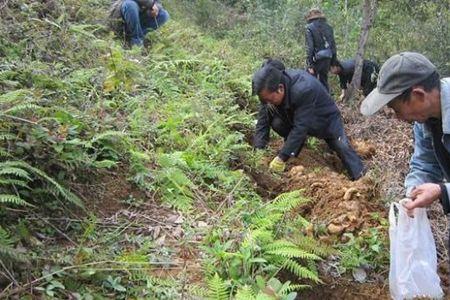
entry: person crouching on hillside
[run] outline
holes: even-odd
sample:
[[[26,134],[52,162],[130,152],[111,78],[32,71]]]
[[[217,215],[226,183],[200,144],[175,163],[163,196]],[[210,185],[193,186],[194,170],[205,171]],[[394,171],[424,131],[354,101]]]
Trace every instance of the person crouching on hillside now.
[[[283,63],[277,60],[268,60],[263,65],[253,76],[252,88],[254,94],[258,95],[261,102],[254,140],[254,147],[260,149],[265,148],[269,141],[270,127],[286,140],[282,148],[270,164],[270,170],[280,173],[284,171],[286,161],[291,157],[297,156],[301,150],[308,135],[324,139],[332,150],[336,152],[340,158],[351,179],[355,180],[364,175],[365,168],[360,158],[350,144],[345,134],[340,112],[335,103],[323,85],[314,77],[304,70],[285,70]]]
[[[354,74],[355,68],[355,59],[351,59],[343,61],[337,61],[333,63],[330,69],[331,73],[339,76],[340,86],[342,90],[339,99],[341,100],[344,98],[347,87],[351,82]],[[364,60],[363,63],[360,88],[361,88],[364,96],[368,96],[372,90],[376,87],[379,70],[379,65],[369,60]]]
[[[164,9],[159,1],[155,0],[118,0],[113,3],[110,12],[110,19],[122,19],[119,25],[125,33],[125,36],[130,46],[142,46],[146,34],[151,30],[156,30],[166,23],[169,18],[168,12]]]

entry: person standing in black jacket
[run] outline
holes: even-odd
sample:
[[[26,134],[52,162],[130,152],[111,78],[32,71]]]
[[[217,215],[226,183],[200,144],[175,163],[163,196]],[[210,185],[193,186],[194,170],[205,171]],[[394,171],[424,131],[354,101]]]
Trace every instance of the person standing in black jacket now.
[[[307,21],[305,42],[306,40],[307,58],[307,64],[308,72],[320,80],[320,81],[329,92],[328,77],[328,72],[330,68],[330,64],[333,64],[337,59],[337,52],[334,37],[333,29],[326,21],[325,16],[321,10],[314,8],[308,12],[305,18]]]
[[[339,76],[340,84],[342,91],[340,97],[341,101],[345,95],[346,88],[351,82],[354,74],[355,68],[355,59],[350,59],[343,61],[337,61],[331,66],[330,71],[331,73]],[[376,87],[379,70],[379,65],[369,60],[364,60],[363,65],[361,79],[361,84],[360,88],[362,89],[364,96],[369,95],[372,90]]]
[[[255,148],[260,149],[265,148],[269,141],[270,127],[286,140],[282,148],[270,164],[270,169],[276,172],[284,172],[285,162],[291,157],[298,156],[308,135],[324,139],[332,150],[336,151],[352,180],[360,178],[364,173],[365,169],[361,160],[350,144],[345,134],[340,112],[332,98],[318,80],[305,71],[301,70],[285,70],[283,63],[276,60],[269,60],[254,74],[252,84],[253,92],[262,100],[255,132],[254,141]]]

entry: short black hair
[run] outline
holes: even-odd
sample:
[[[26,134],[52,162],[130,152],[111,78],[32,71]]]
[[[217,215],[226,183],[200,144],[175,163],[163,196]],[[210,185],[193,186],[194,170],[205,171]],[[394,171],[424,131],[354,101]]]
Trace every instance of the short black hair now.
[[[334,60],[336,61],[332,61],[331,64],[332,67],[338,67],[342,70],[343,68],[341,62],[338,60]]]
[[[280,70],[280,71],[284,71],[286,69],[284,64],[280,60],[271,58],[269,58],[265,61],[264,61],[261,67],[261,68],[267,66],[272,66]]]
[[[252,91],[254,95],[258,95],[263,89],[267,89],[268,91],[273,92],[277,90],[280,84],[284,83],[283,76],[283,71],[285,70],[285,66],[281,61],[273,59],[269,59],[264,62],[259,70],[254,73],[252,83]]]
[[[440,75],[435,71],[425,79],[418,83],[413,86],[419,86],[423,87],[426,92],[429,92],[435,88],[440,89]],[[404,102],[409,102],[413,87],[411,87],[406,90],[400,95],[395,98],[394,100],[400,99]]]

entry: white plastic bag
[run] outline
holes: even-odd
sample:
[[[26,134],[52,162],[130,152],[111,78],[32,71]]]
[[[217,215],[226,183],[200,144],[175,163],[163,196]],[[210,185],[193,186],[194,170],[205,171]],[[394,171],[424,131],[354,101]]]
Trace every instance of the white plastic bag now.
[[[438,299],[443,297],[443,292],[440,286],[440,279],[437,273],[437,259],[435,243],[425,208],[416,208],[414,211],[414,219],[408,216],[405,209],[402,204],[396,203],[392,203],[390,208],[389,217],[390,226],[389,230],[390,244],[390,265],[389,282],[391,297],[396,300],[411,299],[415,297],[425,297]],[[398,216],[395,215],[394,206],[398,211]]]

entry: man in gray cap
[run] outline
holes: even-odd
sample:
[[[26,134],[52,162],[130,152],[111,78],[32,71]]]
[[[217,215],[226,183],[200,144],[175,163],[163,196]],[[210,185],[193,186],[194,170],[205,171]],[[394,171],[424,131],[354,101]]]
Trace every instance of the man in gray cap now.
[[[440,79],[435,66],[424,56],[418,53],[404,52],[393,56],[384,63],[380,71],[377,86],[362,103],[361,112],[365,115],[372,115],[386,105],[395,111],[397,118],[409,122],[414,121],[414,152],[410,162],[410,170],[405,180],[406,196],[412,200],[404,205],[412,216],[414,207],[427,207],[436,200],[440,198],[445,214],[450,212],[449,194],[450,190],[450,152],[450,78]]]

